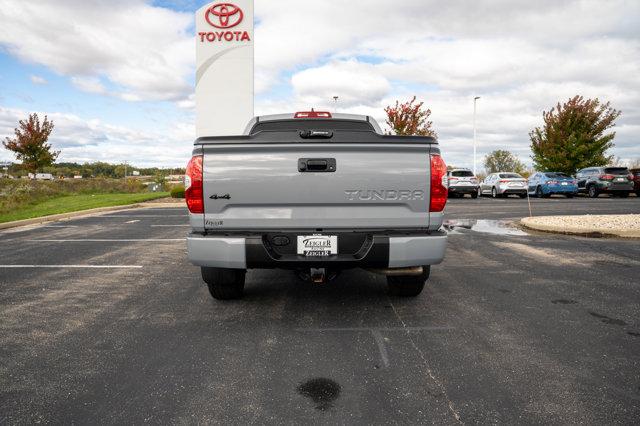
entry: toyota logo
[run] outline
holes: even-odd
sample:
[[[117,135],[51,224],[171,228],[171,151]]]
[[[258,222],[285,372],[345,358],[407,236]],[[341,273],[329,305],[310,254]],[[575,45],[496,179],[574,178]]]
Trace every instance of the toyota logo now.
[[[222,29],[230,28],[236,26],[242,22],[243,18],[243,11],[237,6],[230,3],[217,3],[205,11],[205,19],[211,26]]]

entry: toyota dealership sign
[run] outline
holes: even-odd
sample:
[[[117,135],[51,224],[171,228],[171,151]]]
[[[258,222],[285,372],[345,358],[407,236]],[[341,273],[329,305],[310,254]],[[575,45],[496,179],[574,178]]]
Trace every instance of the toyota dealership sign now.
[[[196,13],[196,124],[197,136],[229,135],[242,133],[246,124],[253,116],[253,0],[240,0],[232,3],[226,2],[213,2],[199,9]]]

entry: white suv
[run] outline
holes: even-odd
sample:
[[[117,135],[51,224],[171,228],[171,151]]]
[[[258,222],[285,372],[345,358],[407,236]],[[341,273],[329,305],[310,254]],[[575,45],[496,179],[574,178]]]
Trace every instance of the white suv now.
[[[449,185],[448,187],[449,197],[453,198],[454,197],[460,196],[464,197],[464,194],[470,194],[472,198],[477,198],[479,193],[479,183],[477,178],[470,169],[453,169],[447,173]]]

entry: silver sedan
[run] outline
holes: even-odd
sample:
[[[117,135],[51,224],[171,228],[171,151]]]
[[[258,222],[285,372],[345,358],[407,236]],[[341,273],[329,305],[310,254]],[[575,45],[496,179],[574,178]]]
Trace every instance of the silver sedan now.
[[[522,198],[526,198],[527,194],[527,180],[518,174],[511,172],[500,172],[490,174],[481,182],[480,187],[481,195],[490,195],[494,198],[503,197],[513,194],[519,195]]]

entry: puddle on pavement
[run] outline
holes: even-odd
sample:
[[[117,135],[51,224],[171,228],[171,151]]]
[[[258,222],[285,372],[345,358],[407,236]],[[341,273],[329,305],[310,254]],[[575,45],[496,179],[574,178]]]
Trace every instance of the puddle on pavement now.
[[[342,387],[335,381],[325,378],[314,378],[309,380],[308,380],[298,386],[298,393],[312,400],[315,404],[317,410],[325,410],[331,407],[333,402],[339,395]]]
[[[455,220],[445,220],[443,223],[443,227],[451,234],[461,233],[460,230],[470,230],[475,232],[486,233],[497,235],[527,236],[527,233],[513,226],[512,221],[502,220],[486,220],[464,219],[459,219]]]

